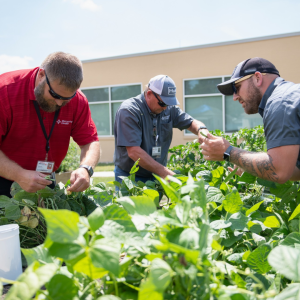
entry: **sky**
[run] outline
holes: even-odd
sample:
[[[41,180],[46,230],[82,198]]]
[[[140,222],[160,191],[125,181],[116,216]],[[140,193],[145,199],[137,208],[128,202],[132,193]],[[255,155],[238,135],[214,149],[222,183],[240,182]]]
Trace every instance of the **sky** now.
[[[0,0],[0,74],[8,71],[39,66],[47,55],[56,51],[62,51],[71,53],[83,60],[184,47],[288,33],[300,31],[300,21],[299,17],[300,5],[300,0],[238,0],[205,0],[154,0],[148,1],[138,0]]]

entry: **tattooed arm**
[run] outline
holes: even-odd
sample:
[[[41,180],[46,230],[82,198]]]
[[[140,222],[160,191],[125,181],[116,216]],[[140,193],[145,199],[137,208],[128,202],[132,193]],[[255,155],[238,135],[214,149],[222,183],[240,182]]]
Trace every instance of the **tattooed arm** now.
[[[283,183],[290,179],[293,180],[300,180],[300,173],[295,168],[299,151],[299,145],[289,145],[287,146],[283,146],[271,149],[266,153],[249,152],[235,147],[231,150],[230,161],[241,168],[245,171],[257,177],[272,181],[279,183]],[[228,141],[220,137],[215,137],[209,134],[208,137],[201,146],[203,155],[206,160],[223,160],[223,154],[230,145]]]

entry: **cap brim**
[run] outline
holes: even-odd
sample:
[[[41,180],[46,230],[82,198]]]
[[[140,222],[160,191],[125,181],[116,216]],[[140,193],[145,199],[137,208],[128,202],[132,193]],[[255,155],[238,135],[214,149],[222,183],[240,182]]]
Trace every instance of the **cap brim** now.
[[[174,105],[179,105],[179,102],[176,97],[168,97],[160,95],[159,95],[163,102],[169,106]]]
[[[217,86],[218,90],[223,94],[227,96],[232,95],[233,95],[234,91],[232,86],[232,83],[243,77],[244,76],[239,76],[241,77],[233,78],[218,85]]]

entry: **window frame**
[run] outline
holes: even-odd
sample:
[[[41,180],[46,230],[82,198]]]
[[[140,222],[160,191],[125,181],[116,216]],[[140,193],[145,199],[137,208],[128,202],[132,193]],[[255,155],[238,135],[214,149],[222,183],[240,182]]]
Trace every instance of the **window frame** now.
[[[220,78],[222,79],[222,83],[225,82],[225,77],[231,77],[231,75],[223,75],[219,76],[211,76],[205,77],[187,78],[183,79],[183,111],[186,112],[185,107],[186,107],[185,100],[186,97],[193,98],[200,97],[200,98],[204,97],[217,96],[222,96],[222,123],[223,129],[221,129],[222,131],[226,133],[225,131],[225,95],[224,95],[220,93],[205,94],[185,95],[185,81],[194,80],[211,79]],[[184,129],[184,137],[196,136],[191,132],[186,132]],[[231,135],[233,133],[227,133],[227,134]]]
[[[129,99],[117,100],[111,100],[111,89],[112,87],[131,86],[136,85],[140,85],[141,89],[141,94],[143,91],[143,84],[140,82],[136,83],[124,84],[119,84],[100,86],[84,87],[80,88],[80,91],[82,91],[84,95],[84,90],[98,89],[103,88],[108,88],[108,94],[109,98],[108,101],[104,101],[88,102],[89,106],[91,105],[98,104],[109,104],[109,122],[110,120],[109,129],[111,134],[109,135],[98,135],[99,138],[109,138],[114,137],[114,135],[112,131],[112,103],[121,103],[126,100]]]

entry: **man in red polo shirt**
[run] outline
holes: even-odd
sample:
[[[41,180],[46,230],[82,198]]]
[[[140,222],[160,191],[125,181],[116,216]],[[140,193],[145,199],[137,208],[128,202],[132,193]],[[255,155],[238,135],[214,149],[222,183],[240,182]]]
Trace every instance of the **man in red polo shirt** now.
[[[81,166],[71,174],[71,187],[67,190],[76,192],[83,191],[88,188],[93,169],[99,161],[100,147],[96,127],[92,119],[87,99],[82,92],[78,90],[83,79],[82,65],[79,59],[72,55],[61,52],[56,52],[48,56],[39,68],[28,70],[21,70],[0,74],[0,195],[10,196],[10,187],[13,181],[17,182],[26,192],[35,192],[53,183],[45,178],[49,174],[57,169],[66,155],[71,136],[81,149]]]

